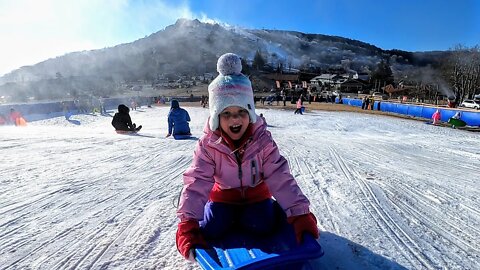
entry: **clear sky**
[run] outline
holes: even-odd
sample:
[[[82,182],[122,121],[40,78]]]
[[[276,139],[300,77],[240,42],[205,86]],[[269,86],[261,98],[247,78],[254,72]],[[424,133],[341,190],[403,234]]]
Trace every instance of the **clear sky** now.
[[[299,0],[292,1],[278,0],[193,0],[177,1],[155,0],[0,0],[0,76],[24,65],[29,65],[70,52],[102,48],[133,41],[158,31],[174,23],[179,18],[197,18],[202,21],[215,21],[248,28],[260,28],[296,31],[340,36],[366,42],[384,49],[399,49],[409,51],[447,50],[459,44],[471,47],[480,43],[480,1],[474,0]]]

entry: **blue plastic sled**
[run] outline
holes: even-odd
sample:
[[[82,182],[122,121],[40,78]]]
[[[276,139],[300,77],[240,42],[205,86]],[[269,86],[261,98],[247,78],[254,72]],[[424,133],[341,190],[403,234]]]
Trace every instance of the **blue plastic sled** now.
[[[263,237],[249,235],[245,233],[239,232],[232,233],[220,240],[212,241],[209,243],[213,247],[208,249],[196,248],[196,260],[204,270],[223,269],[236,269],[249,270],[258,269],[267,270],[280,269],[289,270],[306,268],[310,260],[320,258],[324,253],[318,242],[309,234],[305,234],[302,245],[297,244],[292,226],[287,223],[284,217],[282,222],[280,222],[278,230],[269,236]]]
[[[176,134],[178,135],[173,135],[174,139],[177,140],[182,140],[191,139],[192,137],[192,135],[186,135]]]

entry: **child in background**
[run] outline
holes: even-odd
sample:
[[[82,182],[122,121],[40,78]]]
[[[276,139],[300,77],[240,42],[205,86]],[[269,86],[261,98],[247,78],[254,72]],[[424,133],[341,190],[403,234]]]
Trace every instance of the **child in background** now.
[[[302,233],[307,232],[318,238],[319,233],[315,216],[309,211],[309,201],[300,189],[290,172],[287,160],[280,153],[263,120],[255,114],[253,94],[251,83],[241,72],[241,60],[237,55],[229,53],[218,58],[217,71],[221,74],[208,86],[210,116],[204,129],[205,134],[198,142],[195,150],[192,164],[183,175],[184,187],[181,194],[177,215],[180,220],[176,236],[176,243],[179,251],[186,259],[193,260],[193,248],[206,245],[205,238],[220,238],[235,226],[255,235],[269,234],[274,228],[275,219],[272,195],[287,215],[287,221],[293,226],[298,243],[302,241]]]
[[[168,115],[168,133],[166,137],[173,135],[191,135],[190,126],[189,128],[190,117],[188,113],[185,109],[181,108],[177,100],[173,99],[171,102],[171,107],[170,111]]]
[[[9,118],[10,122],[16,126],[26,126],[26,122],[21,113],[12,108],[11,107]]]
[[[121,103],[118,107],[118,111],[114,116],[111,123],[112,125],[118,133],[127,132],[138,132],[142,127],[141,125],[137,127],[135,123],[133,123],[129,114],[129,109],[126,105],[122,104]]]
[[[303,105],[302,96],[300,96],[296,103],[296,111],[295,109],[294,114],[298,114],[298,113],[302,115],[303,115],[302,108]]]
[[[441,120],[441,115],[439,110],[437,109],[433,115],[432,116],[433,121],[433,125],[435,125],[439,124],[440,118]]]

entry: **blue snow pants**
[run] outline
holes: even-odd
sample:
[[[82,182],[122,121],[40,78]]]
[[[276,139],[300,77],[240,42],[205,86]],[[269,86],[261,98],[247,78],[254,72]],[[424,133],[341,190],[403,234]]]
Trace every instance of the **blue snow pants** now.
[[[256,203],[241,205],[232,204],[208,201],[205,206],[204,215],[204,219],[200,223],[200,227],[205,237],[210,238],[219,238],[226,234],[230,230],[234,229],[236,230],[240,229],[252,234],[258,235],[267,234],[271,232],[276,219],[272,198]]]

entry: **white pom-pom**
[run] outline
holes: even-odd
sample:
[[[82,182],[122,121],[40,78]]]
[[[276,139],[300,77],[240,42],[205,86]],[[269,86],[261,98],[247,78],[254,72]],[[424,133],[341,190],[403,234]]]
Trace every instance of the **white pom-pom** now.
[[[237,75],[241,74],[242,66],[240,58],[235,54],[231,53],[227,53],[219,57],[217,64],[217,71],[222,75]]]

